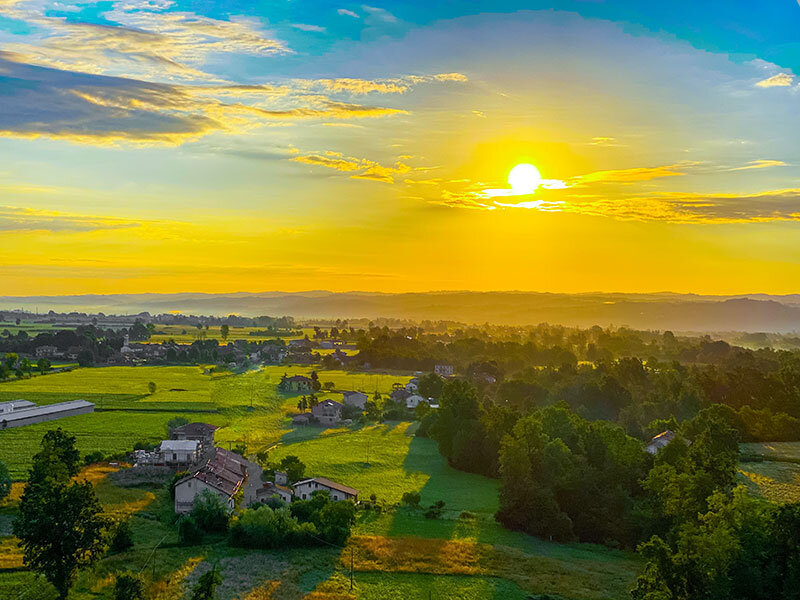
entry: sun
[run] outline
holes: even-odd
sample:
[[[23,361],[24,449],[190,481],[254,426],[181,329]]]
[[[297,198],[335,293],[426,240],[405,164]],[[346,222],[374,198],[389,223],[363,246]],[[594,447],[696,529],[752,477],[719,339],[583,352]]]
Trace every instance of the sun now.
[[[529,194],[533,193],[542,183],[542,178],[540,172],[534,165],[526,163],[521,163],[512,168],[508,176],[508,182],[515,195]]]

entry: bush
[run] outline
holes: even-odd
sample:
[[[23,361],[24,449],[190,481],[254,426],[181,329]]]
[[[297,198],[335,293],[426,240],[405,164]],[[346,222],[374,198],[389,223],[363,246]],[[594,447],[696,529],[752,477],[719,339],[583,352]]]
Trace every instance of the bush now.
[[[130,524],[126,519],[118,522],[112,531],[110,541],[110,549],[114,552],[122,552],[131,548],[134,546]]]
[[[273,509],[265,505],[243,511],[240,516],[234,519],[230,528],[230,543],[235,546],[248,548],[267,549],[275,549],[288,546],[301,546],[310,544],[317,532],[316,528],[313,523],[306,523],[300,524],[292,515],[288,508]]]
[[[428,509],[424,514],[425,517],[429,519],[436,519],[440,518],[445,505],[444,501],[439,500],[428,508]]]
[[[10,494],[12,480],[9,473],[7,468],[1,460],[0,463],[0,501]]]
[[[188,546],[201,544],[203,540],[203,532],[194,519],[190,516],[183,516],[178,523],[178,534],[181,545],[188,545]]]
[[[114,600],[145,600],[145,588],[143,580],[139,575],[129,572],[117,575],[114,591]]]
[[[227,531],[229,518],[228,507],[218,495],[208,490],[206,490],[194,498],[194,506],[190,514],[197,524],[204,532],[215,533],[223,533]]]
[[[462,511],[459,515],[458,519],[465,520],[474,520],[478,517],[475,513],[468,511]]]
[[[84,460],[85,465],[89,465],[101,462],[103,462],[104,458],[105,458],[102,452],[98,451],[94,451],[85,455]]]
[[[411,491],[403,494],[401,499],[401,503],[407,506],[414,508],[418,508],[421,500],[421,494],[417,491]]]

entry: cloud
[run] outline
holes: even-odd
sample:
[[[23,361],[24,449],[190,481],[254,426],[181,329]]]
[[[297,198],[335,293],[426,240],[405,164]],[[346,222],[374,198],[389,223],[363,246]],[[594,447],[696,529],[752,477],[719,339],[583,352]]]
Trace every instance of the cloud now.
[[[463,83],[468,81],[467,76],[459,73],[444,73],[440,74],[422,76],[416,75],[408,75],[394,78],[374,79],[344,78],[330,79],[294,80],[294,84],[298,87],[311,90],[320,89],[333,93],[346,93],[354,95],[365,95],[370,93],[391,94],[402,94],[407,92],[417,85],[422,85],[436,82],[447,83]]]
[[[90,73],[159,78],[200,79],[215,79],[201,70],[209,54],[232,53],[265,56],[289,52],[285,43],[263,34],[259,20],[234,16],[228,20],[216,19],[187,12],[165,10],[172,6],[171,2],[115,2],[109,11],[101,13],[110,23],[90,23],[48,16],[43,6],[24,0],[4,8],[0,4],[0,13],[24,20],[35,27],[35,32],[28,36],[34,43],[7,43],[4,49],[24,57],[25,62],[58,68],[67,68]]]
[[[341,8],[337,10],[337,13],[342,16],[347,16],[355,18],[360,19],[360,15],[359,15],[353,11],[347,9]]]
[[[350,177],[354,179],[362,179],[394,184],[394,176],[407,173],[412,169],[407,165],[399,161],[392,166],[384,166],[374,161],[368,159],[349,157],[337,152],[327,151],[322,153],[317,153],[298,156],[288,159],[294,162],[315,166],[319,166],[347,173],[353,173]]]
[[[759,160],[750,161],[747,165],[730,169],[730,171],[735,171],[757,169],[773,167],[778,166],[787,166],[787,163],[779,160],[771,160],[761,159]]]
[[[754,85],[758,87],[766,88],[775,87],[787,87],[792,85],[794,79],[793,75],[785,73],[780,73],[758,82]]]
[[[384,8],[376,7],[366,5],[362,5],[363,10],[376,20],[381,21],[388,23],[396,23],[400,20]]]
[[[133,220],[99,216],[92,216],[76,215],[60,212],[8,206],[0,206],[0,232],[17,231],[79,232],[139,227],[143,223]]]
[[[651,180],[657,178],[677,176],[685,175],[685,173],[675,170],[679,165],[637,168],[614,170],[599,171],[572,178],[572,184],[605,183],[626,183]]]
[[[315,119],[336,120],[377,118],[406,112],[398,109],[341,102],[317,95],[294,95],[282,89],[269,86],[196,86],[155,83],[131,79],[79,73],[23,64],[14,61],[15,56],[0,52],[0,71],[5,72],[3,106],[0,116],[0,136],[24,138],[46,137],[98,145],[122,142],[176,145],[219,131],[237,134],[268,123]],[[225,102],[227,96],[239,94],[239,102]],[[246,104],[246,98],[254,98],[262,104]]]
[[[319,26],[308,24],[300,23],[296,23],[291,25],[294,28],[302,31],[311,32],[325,32],[327,28]]]

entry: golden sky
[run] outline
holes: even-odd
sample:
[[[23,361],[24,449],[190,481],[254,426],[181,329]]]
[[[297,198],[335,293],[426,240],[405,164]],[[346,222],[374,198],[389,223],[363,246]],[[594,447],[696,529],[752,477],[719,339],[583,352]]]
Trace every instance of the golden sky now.
[[[685,31],[673,17],[623,1],[603,6],[567,2],[523,11],[512,3],[433,3],[429,14],[401,4],[249,8],[248,3],[215,3],[212,13],[193,13],[192,5],[168,0],[130,0],[92,5],[22,0],[0,0],[0,273],[4,295],[159,292],[214,292],[327,289],[399,292],[443,289],[735,293],[791,293],[800,279],[800,156],[792,131],[800,131],[795,55],[781,37],[800,22],[800,5],[771,10],[755,19],[735,1],[728,17],[772,33],[770,42],[755,42],[707,15],[702,30]],[[541,176],[528,190],[510,187],[508,173],[519,163],[535,165]]]

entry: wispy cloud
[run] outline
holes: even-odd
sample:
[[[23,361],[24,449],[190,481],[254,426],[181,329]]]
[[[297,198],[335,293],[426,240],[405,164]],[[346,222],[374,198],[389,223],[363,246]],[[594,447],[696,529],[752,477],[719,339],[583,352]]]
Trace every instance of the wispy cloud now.
[[[388,23],[396,23],[400,20],[387,10],[383,8],[366,5],[362,5],[363,10],[370,16],[377,20],[382,21]]]
[[[787,163],[777,160],[759,159],[761,160],[755,160],[750,162],[746,165],[729,169],[731,171],[736,171],[766,168],[780,166],[787,166]]]
[[[786,87],[791,86],[794,80],[794,76],[787,73],[780,73],[760,81],[755,84],[758,87],[766,88],[777,87]]]
[[[310,24],[300,23],[296,23],[291,25],[294,28],[302,31],[311,32],[325,32],[326,28],[324,27]]]
[[[394,184],[394,176],[401,174],[408,173],[412,168],[398,160],[393,166],[385,166],[371,160],[346,156],[341,153],[330,151],[303,155],[293,157],[289,160],[300,163],[328,168],[347,173],[352,173],[351,179],[362,179]]]
[[[685,172],[678,171],[679,165],[671,165],[669,166],[649,167],[613,170],[598,171],[584,175],[572,178],[571,183],[574,185],[592,183],[627,183],[643,181],[666,177],[680,176],[685,175]]]
[[[337,13],[342,16],[348,16],[353,18],[360,19],[360,15],[353,11],[347,9],[341,8],[337,10]]]
[[[135,220],[98,216],[75,215],[62,212],[7,206],[0,206],[0,231],[38,231],[61,232],[79,232],[139,227],[142,223]]]
[[[346,93],[356,95],[365,95],[370,93],[391,94],[399,94],[406,93],[415,86],[437,82],[442,83],[464,83],[468,81],[467,76],[460,73],[442,73],[431,75],[408,75],[400,77],[379,79],[340,78],[334,79],[293,80],[294,85],[310,90],[320,89],[333,93]]]

